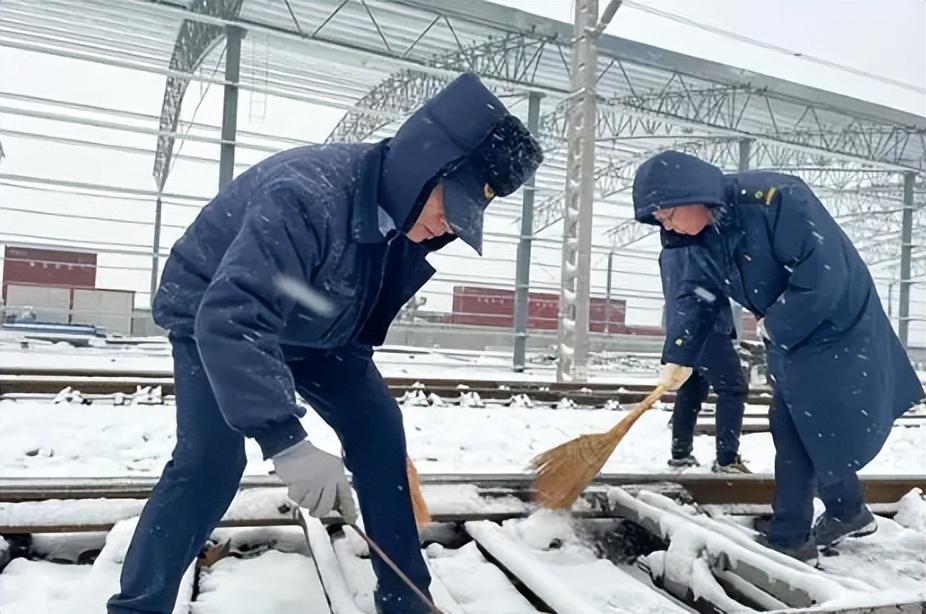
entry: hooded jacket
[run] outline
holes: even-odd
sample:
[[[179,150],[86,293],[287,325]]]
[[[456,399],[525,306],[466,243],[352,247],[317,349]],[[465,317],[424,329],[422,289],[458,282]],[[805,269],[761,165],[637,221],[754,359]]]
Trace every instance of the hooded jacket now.
[[[697,237],[690,237],[662,229],[661,234],[662,250],[659,256],[659,262],[664,301],[665,316],[664,329],[674,328],[675,320],[686,316],[676,301],[677,286],[689,279],[689,263],[695,262],[698,257],[697,250],[704,250]],[[698,322],[699,326],[709,327],[713,333],[731,338],[736,337],[731,305],[725,296],[714,296],[704,293],[701,299],[709,303],[701,313],[706,319],[702,322]]]
[[[536,156],[500,175],[498,181],[517,187],[539,164],[539,147],[493,94],[473,74],[464,74],[415,112],[390,140],[372,144],[337,144],[303,147],[279,153],[252,167],[226,186],[202,211],[172,249],[153,303],[154,320],[174,335],[194,337],[221,410],[230,426],[259,442],[266,458],[306,436],[298,420],[305,412],[296,402],[293,379],[285,362],[308,350],[327,350],[352,344],[381,345],[393,317],[435,272],[424,256],[449,241],[444,238],[428,245],[411,243],[401,232],[382,234],[379,223],[381,210],[404,232],[415,222],[428,195],[441,176],[473,157],[511,157],[496,143],[488,150],[484,145],[500,124],[520,126],[520,142],[505,141],[514,149],[523,149],[525,138]]]
[[[711,208],[714,222],[694,239],[701,248],[691,255],[683,282],[676,287],[675,300],[682,314],[668,329],[662,360],[694,367],[709,331],[702,323],[713,308],[713,297],[731,297],[763,321],[770,338],[766,345],[775,394],[791,414],[818,474],[837,476],[865,465],[880,450],[890,431],[893,420],[923,398],[923,389],[887,317],[869,272],[853,244],[810,189],[797,177],[772,172],[748,172],[725,175],[711,164],[680,152],[666,151],[650,159],[639,168],[633,187],[635,215],[639,222],[655,224],[654,210],[702,203]]]

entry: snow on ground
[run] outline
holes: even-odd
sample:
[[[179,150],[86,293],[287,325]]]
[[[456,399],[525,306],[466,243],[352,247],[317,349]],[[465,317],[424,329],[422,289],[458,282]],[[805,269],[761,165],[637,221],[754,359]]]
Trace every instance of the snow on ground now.
[[[54,372],[76,370],[126,374],[135,373],[168,377],[172,375],[172,361],[169,344],[163,339],[153,338],[151,343],[133,346],[76,347],[64,342],[53,343],[30,341],[26,348],[17,343],[0,342],[0,374],[6,369],[27,369],[32,372]],[[522,374],[511,371],[512,357],[506,352],[427,349],[402,346],[384,346],[376,350],[373,358],[385,377],[456,378],[514,381],[555,381],[555,365],[536,357]],[[652,355],[628,354],[609,352],[593,357],[595,362],[590,368],[592,381],[605,382],[610,381],[655,383],[658,371],[658,356]]]
[[[235,614],[315,612],[323,611],[320,607],[327,607],[327,602],[312,560],[300,554],[270,550],[254,558],[242,559],[228,557],[219,561],[212,567],[201,574],[199,587],[200,591],[191,609],[191,614]]]
[[[91,499],[49,500],[18,502],[0,502],[0,526],[17,526],[28,527],[35,531],[42,527],[69,524],[90,528],[113,523],[139,515],[145,503],[144,499],[116,499],[95,498]],[[236,494],[224,516],[227,521],[249,521],[255,519],[274,519],[285,521],[292,517],[291,504],[284,489],[272,487],[242,489]]]
[[[869,584],[880,590],[899,591],[918,595],[926,600],[926,535],[922,532],[906,528],[891,519],[878,517],[878,531],[873,535],[856,539],[848,539],[839,545],[834,556],[822,556],[819,560],[820,568],[833,575],[856,578]]]
[[[834,556],[822,556],[817,568],[761,546],[755,542],[756,532],[726,518],[713,518],[696,514],[693,508],[680,505],[668,498],[653,492],[642,492],[635,498],[619,487],[608,491],[611,502],[657,524],[669,541],[669,551],[657,551],[647,556],[646,561],[657,576],[663,576],[684,585],[698,580],[698,576],[709,585],[701,589],[703,594],[719,593],[720,587],[705,567],[707,561],[723,553],[729,559],[732,570],[741,564],[768,572],[769,576],[783,581],[827,607],[856,607],[910,602],[923,599],[926,576],[926,536],[922,533],[905,528],[888,519],[878,518],[879,530],[873,535],[859,539],[847,539],[830,552]]]
[[[885,603],[890,600],[883,597],[883,593],[888,592],[898,595],[897,601],[926,599],[926,534],[921,523],[926,512],[926,502],[921,491],[914,489],[903,498],[894,519],[877,516],[878,529],[874,534],[860,538],[846,539],[835,548],[822,550],[817,568],[833,577],[853,580],[868,585],[872,594],[882,594],[881,601],[871,603]],[[732,518],[720,516],[720,521],[737,528],[751,538],[756,534]],[[815,513],[818,517],[825,509],[820,499],[815,499]],[[845,604],[860,607],[864,605],[856,599]]]
[[[0,400],[0,474],[4,477],[36,476],[77,477],[139,475],[159,475],[175,443],[175,408],[172,404],[145,406],[76,405]],[[408,406],[403,407],[409,451],[420,472],[521,472],[534,455],[580,434],[607,430],[625,415],[619,411],[506,407],[490,404],[483,408]],[[605,466],[605,472],[665,472],[670,445],[669,411],[651,410],[640,419]],[[922,474],[926,464],[925,427],[895,427],[881,452],[862,472],[871,474]],[[743,434],[740,451],[753,472],[773,473],[774,449],[770,433]],[[302,421],[315,445],[335,453],[340,448],[336,437],[329,427],[311,409]],[[696,436],[694,453],[703,464],[687,471],[707,472],[714,457],[714,437]],[[248,474],[267,474],[272,467],[263,460],[255,442],[247,440]]]
[[[902,526],[922,533],[926,533],[926,496],[920,489],[916,489],[906,494],[900,501],[894,518],[895,522]]]
[[[105,545],[93,565],[67,565],[16,558],[0,573],[0,610],[5,614],[35,614],[39,612],[54,612],[58,614],[85,614],[89,612],[103,612],[108,598],[118,591],[121,566],[137,520],[133,518],[119,523],[106,535]],[[192,579],[190,571],[185,576],[179,601],[187,601]]]
[[[175,442],[175,409],[172,404],[115,406],[0,400],[0,477],[159,475]],[[409,450],[420,472],[522,472],[534,455],[579,434],[607,430],[625,415],[619,411],[535,408],[488,403],[486,407],[420,406],[412,400],[403,407]],[[243,552],[256,542],[275,549],[245,558],[225,558],[204,574],[194,613],[254,612],[256,595],[262,612],[289,612],[320,597],[313,561],[306,556],[301,530],[266,529],[216,531],[217,540],[232,539],[232,548]],[[643,585],[609,562],[598,559],[561,517],[537,515],[490,528],[495,538],[538,561],[536,573],[555,577],[599,610],[614,604],[637,611],[649,609],[652,592],[639,592],[640,601],[629,601]],[[0,573],[0,610],[3,614],[102,611],[106,599],[116,588],[120,566],[134,523],[121,521],[105,538],[105,547],[93,566],[15,559]],[[926,564],[926,501],[914,491],[900,503],[895,521],[880,519],[876,535],[844,544],[838,556],[821,558],[824,571],[863,581],[880,590],[899,590],[908,594],[922,586]],[[472,543],[454,551],[434,544],[426,550],[438,605],[450,612],[531,612],[533,608]],[[6,367],[75,368],[171,372],[168,347],[159,342],[126,349],[34,345],[28,349],[0,344],[0,373]],[[510,371],[505,354],[388,348],[375,356],[383,374],[400,377],[457,377],[514,380],[553,380],[550,366],[536,366],[520,377]],[[654,410],[644,415],[604,467],[606,472],[665,473],[670,440],[669,412]],[[862,472],[872,474],[922,474],[926,464],[925,427],[895,428],[880,454]],[[371,612],[373,579],[363,543],[348,537],[335,543],[336,564],[345,571],[356,607]],[[616,357],[597,367],[597,379],[653,381],[652,359]],[[51,558],[71,561],[103,538],[95,533],[75,541],[53,536],[41,536],[33,548]],[[774,450],[770,433],[744,434],[740,451],[754,472],[773,472]],[[337,437],[313,411],[302,420],[314,443],[337,453]],[[694,450],[702,465],[687,471],[707,472],[713,458],[714,438],[697,436]],[[247,442],[248,474],[265,474],[271,469],[252,440]],[[447,500],[480,502],[458,488]]]
[[[73,586],[85,583],[92,569],[90,565],[59,564],[44,560],[31,560],[24,558],[16,558],[11,561],[0,576],[0,610],[5,614],[34,614],[38,612],[61,611],[60,606],[68,597]]]
[[[536,612],[535,608],[521,595],[496,566],[488,562],[479,550],[475,543],[471,542],[458,549],[453,550],[444,548],[439,544],[432,544],[426,549],[427,560],[432,574],[446,589],[450,596],[464,612],[476,614],[481,612],[516,613],[529,613]]]
[[[554,610],[561,612],[603,612],[618,613],[675,612],[683,610],[669,600],[609,561],[597,557],[591,548],[574,531],[569,517],[559,512],[541,510],[527,518],[506,521],[502,527],[488,521],[473,521],[466,524],[467,529],[491,554],[520,578]]]

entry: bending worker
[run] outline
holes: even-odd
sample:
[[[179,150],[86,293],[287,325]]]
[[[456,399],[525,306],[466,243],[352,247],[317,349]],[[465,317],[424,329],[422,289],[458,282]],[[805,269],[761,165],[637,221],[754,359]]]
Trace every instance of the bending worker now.
[[[463,74],[411,116],[392,139],[376,143],[336,144],[303,147],[279,153],[249,169],[221,190],[176,243],[167,262],[153,307],[156,322],[169,331],[173,350],[177,403],[177,442],[171,458],[142,513],[123,565],[120,592],[108,601],[109,614],[171,612],[182,575],[206,541],[236,493],[245,464],[244,438],[253,437],[288,487],[289,496],[316,516],[325,515],[338,501],[345,519],[353,522],[352,501],[343,468],[350,469],[367,533],[425,594],[431,580],[420,552],[406,470],[406,444],[400,410],[373,362],[371,346],[381,344],[395,315],[434,273],[425,256],[458,237],[481,254],[484,211],[494,196],[514,193],[543,160],[540,147],[516,117],[472,74]],[[374,603],[380,613],[410,613],[429,609],[375,553],[371,561],[378,580]],[[299,419],[306,411],[295,401],[298,392],[334,430],[342,443],[344,461],[313,446]]]
[[[923,397],[923,389],[887,317],[869,272],[852,243],[807,185],[797,177],[769,172],[747,172],[724,175],[716,166],[681,152],[666,151],[646,161],[636,172],[633,195],[636,220],[691,237],[703,249],[693,250],[674,296],[679,316],[671,324],[663,354],[667,380],[680,381],[697,365],[714,325],[706,315],[730,297],[751,311],[765,331],[769,370],[773,378],[774,397],[769,419],[776,450],[774,511],[764,543],[805,561],[817,558],[817,547],[834,544],[848,537],[866,535],[878,529],[874,517],[864,504],[857,472],[877,454],[887,438],[895,419]],[[813,527],[813,497],[816,489],[827,509]]]

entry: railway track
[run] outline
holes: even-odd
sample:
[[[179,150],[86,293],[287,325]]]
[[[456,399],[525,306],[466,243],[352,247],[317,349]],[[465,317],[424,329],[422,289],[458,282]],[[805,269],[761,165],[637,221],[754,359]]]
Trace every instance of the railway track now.
[[[880,588],[865,580],[875,567],[894,564],[890,561],[858,561],[849,577],[822,558],[819,570],[756,546],[747,517],[734,522],[729,514],[761,513],[771,497],[773,483],[769,475],[725,476],[697,474],[602,475],[584,494],[569,520],[549,514],[532,515],[528,475],[424,474],[421,482],[435,520],[420,531],[432,577],[431,592],[441,612],[501,611],[515,600],[520,611],[565,612],[710,611],[772,610],[786,608],[797,613],[839,599],[841,604],[867,598],[866,612],[921,612],[925,604],[916,594],[895,590],[881,604],[871,598]],[[249,476],[223,520],[221,539],[230,538],[230,556],[246,560],[273,549],[276,535],[297,530],[305,539],[303,554],[311,560],[313,573],[305,581],[321,589],[306,607],[313,612],[355,612],[372,589],[368,552],[350,528],[342,526],[336,514],[317,521],[288,503],[284,490],[272,476]],[[0,529],[20,556],[39,556],[30,552],[31,535],[47,532],[106,531],[122,519],[137,515],[155,478],[126,477],[122,478],[0,478]],[[926,476],[866,476],[866,498],[887,512],[910,488],[926,488]],[[214,584],[199,585],[210,572],[203,565],[191,573],[191,584],[180,597],[191,601],[204,590],[216,590]],[[119,558],[119,553],[105,553],[125,540],[99,540],[98,546],[78,556],[85,563],[97,557]],[[472,604],[472,577],[479,577],[479,607]],[[898,588],[926,578],[926,569],[922,578],[901,577]],[[79,523],[81,515],[96,523]],[[6,562],[0,556],[0,574]]]
[[[653,383],[628,382],[624,383],[555,383],[520,381],[493,381],[474,379],[449,379],[388,377],[385,381],[396,398],[406,398],[410,395],[418,396],[425,403],[432,394],[450,404],[463,397],[491,401],[509,401],[516,397],[525,397],[533,403],[555,404],[566,398],[577,405],[589,407],[601,407],[630,404],[643,400],[652,389]],[[67,388],[78,391],[89,398],[93,395],[132,394],[141,389],[159,389],[162,395],[174,395],[174,383],[172,378],[154,374],[99,375],[91,372],[33,373],[6,369],[0,376],[0,395],[10,399],[14,395],[45,395],[36,398],[45,398]],[[771,391],[763,387],[750,389],[747,402],[756,405],[770,405]],[[662,398],[668,402],[674,400],[674,393],[668,393]]]
[[[102,515],[88,512],[86,502],[142,501],[148,497],[157,480],[156,476],[134,477],[59,478],[0,478],[0,533],[26,532],[47,524],[48,514],[42,512],[64,502],[76,502],[71,511],[57,513],[58,525],[74,531],[82,530],[82,519],[88,516],[97,521],[104,517],[110,523],[132,515],[133,506],[115,507]],[[647,489],[676,494],[683,492],[685,500],[701,506],[735,504],[762,511],[771,503],[774,493],[774,479],[771,475],[757,474],[659,473],[615,474],[604,473],[596,477],[587,492],[594,494],[615,486],[632,490]],[[521,515],[529,511],[532,494],[529,474],[513,473],[509,474],[421,474],[420,479],[425,496],[436,500],[456,491],[476,492],[501,519]],[[926,476],[893,475],[862,475],[861,479],[867,503],[883,506],[882,511],[890,512],[890,505],[915,488],[926,490]],[[275,510],[286,507],[282,486],[275,476],[244,476],[239,490],[245,499],[271,494],[276,502],[266,509]],[[431,507],[436,516],[449,515],[458,520],[460,512],[439,504]],[[29,514],[14,513],[18,504],[29,504]],[[473,513],[484,517],[487,510],[474,508]],[[267,518],[273,520],[279,515],[272,511]]]

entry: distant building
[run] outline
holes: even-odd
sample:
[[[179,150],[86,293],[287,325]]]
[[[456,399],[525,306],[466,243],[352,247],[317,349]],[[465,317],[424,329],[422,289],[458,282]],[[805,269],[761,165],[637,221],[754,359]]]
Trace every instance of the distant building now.
[[[452,312],[450,320],[451,324],[473,325],[502,328],[514,328],[514,290],[510,289],[475,286],[455,286],[453,290]],[[663,336],[662,326],[627,325],[626,321],[627,305],[626,300],[615,297],[609,300],[603,297],[592,297],[590,301],[589,325],[590,331],[600,333],[629,334],[653,336]],[[528,330],[556,330],[558,326],[559,295],[554,293],[530,292],[528,304]],[[754,317],[744,313],[743,324],[744,337],[754,339],[756,329]]]
[[[0,271],[0,296],[2,296],[6,318],[21,316],[43,322],[74,324],[91,324],[102,327],[113,333],[131,334],[135,292],[97,288],[97,254],[92,252],[5,245],[3,252],[2,267]]]

